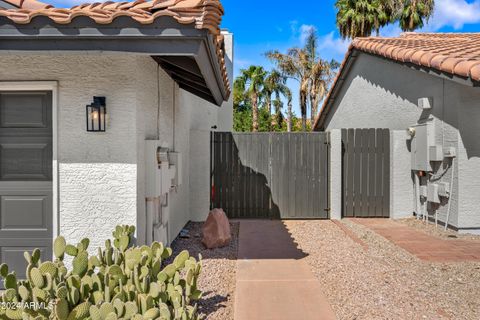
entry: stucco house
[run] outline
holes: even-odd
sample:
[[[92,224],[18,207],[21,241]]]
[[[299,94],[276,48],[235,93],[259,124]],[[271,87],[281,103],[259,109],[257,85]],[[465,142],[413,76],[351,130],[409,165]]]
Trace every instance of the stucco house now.
[[[350,47],[332,88],[315,123],[315,130],[332,130],[346,128],[387,128],[391,130],[391,177],[393,217],[410,216],[414,212],[420,216],[438,220],[461,232],[480,233],[480,88],[480,33],[456,33],[450,34],[428,33],[406,33],[396,38],[371,37],[354,39]]]
[[[63,9],[33,0],[0,0],[0,259],[20,271],[23,251],[38,247],[50,258],[52,238],[61,233],[71,242],[90,237],[93,249],[101,245],[117,224],[137,225],[137,243],[154,240],[172,241],[189,220],[203,221],[209,210],[209,140],[212,127],[225,131],[232,130],[232,102],[229,98],[232,73],[232,35],[219,27],[224,10],[218,0],[143,1],[87,4]]]

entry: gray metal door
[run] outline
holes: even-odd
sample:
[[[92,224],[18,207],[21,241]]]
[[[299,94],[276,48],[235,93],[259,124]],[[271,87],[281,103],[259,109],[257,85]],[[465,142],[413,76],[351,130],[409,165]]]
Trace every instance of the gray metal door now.
[[[39,248],[42,252],[43,259],[51,259],[52,224],[52,93],[47,91],[12,92],[0,91],[0,261],[8,264],[17,274],[21,278],[25,277],[26,262],[23,256],[24,251],[31,251],[35,248]]]
[[[309,133],[244,133],[214,132],[211,137],[211,170],[212,184],[211,207],[223,208],[230,218],[310,219],[325,219],[329,217],[328,206],[328,166],[329,148],[327,142],[327,134],[323,132]]]

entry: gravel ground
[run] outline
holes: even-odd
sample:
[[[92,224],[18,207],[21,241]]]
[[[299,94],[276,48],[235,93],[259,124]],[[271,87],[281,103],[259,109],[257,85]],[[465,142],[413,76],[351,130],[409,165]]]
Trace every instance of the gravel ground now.
[[[183,250],[188,250],[190,254],[196,257],[200,253],[203,258],[202,266],[203,266],[199,281],[199,287],[204,293],[199,305],[200,312],[207,320],[226,320],[233,319],[233,302],[235,286],[236,272],[236,263],[238,247],[238,239],[239,223],[230,223],[232,234],[232,240],[227,247],[210,250],[205,248],[201,242],[201,228],[204,223],[197,223],[189,222],[185,228],[189,231],[189,238],[183,238],[177,237],[172,244],[172,248],[174,252],[173,256]]]
[[[461,239],[480,240],[480,235],[466,234],[460,234],[455,231],[450,229],[444,230],[444,226],[438,225],[437,227],[433,222],[425,223],[425,221],[419,220],[413,217],[412,218],[400,219],[396,221],[406,225],[422,231],[432,235],[450,240],[450,239],[454,239],[458,238]]]
[[[350,239],[343,231],[330,221],[290,221],[286,223],[294,240],[308,256],[305,258],[322,285],[327,296],[339,319],[480,319],[480,263],[454,263],[444,264],[423,262],[366,228],[347,220],[341,221],[369,246],[367,250]]]

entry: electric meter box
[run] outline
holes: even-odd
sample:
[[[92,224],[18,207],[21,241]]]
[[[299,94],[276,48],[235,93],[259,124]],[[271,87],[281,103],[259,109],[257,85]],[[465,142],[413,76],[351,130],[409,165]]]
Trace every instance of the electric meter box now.
[[[172,185],[174,186],[178,186],[182,184],[182,157],[181,153],[177,152],[170,152],[169,155],[170,163],[175,166],[176,170],[175,176],[174,177],[172,181]]]
[[[429,161],[432,161],[439,162],[444,160],[444,155],[442,146],[436,145],[434,146],[430,146],[429,151]]]
[[[456,157],[456,151],[455,147],[448,147],[444,149],[444,156],[447,158],[452,158]]]
[[[430,162],[430,146],[435,146],[435,130],[434,123],[431,119],[413,126],[415,129],[415,134],[412,139],[411,144],[411,162],[412,170],[420,171],[424,171],[431,172],[432,168]],[[442,156],[443,159],[443,153]]]
[[[445,182],[441,182],[439,183],[438,184],[438,193],[440,197],[449,198],[450,196],[450,187],[449,183]]]
[[[427,187],[427,198],[428,202],[436,203],[440,203],[439,192],[439,185],[434,183],[430,183]]]

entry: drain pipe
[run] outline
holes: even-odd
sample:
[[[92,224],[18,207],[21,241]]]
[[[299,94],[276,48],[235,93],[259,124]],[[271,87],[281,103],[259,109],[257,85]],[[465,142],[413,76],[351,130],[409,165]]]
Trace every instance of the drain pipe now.
[[[444,229],[445,230],[447,230],[451,208],[452,197],[453,193],[453,185],[455,166],[455,158],[452,158],[452,166],[451,171],[452,171],[451,175],[450,186],[450,194],[448,202],[447,213]]]

